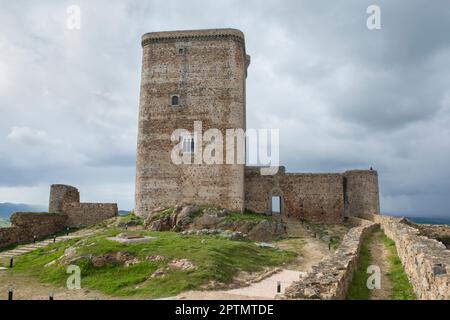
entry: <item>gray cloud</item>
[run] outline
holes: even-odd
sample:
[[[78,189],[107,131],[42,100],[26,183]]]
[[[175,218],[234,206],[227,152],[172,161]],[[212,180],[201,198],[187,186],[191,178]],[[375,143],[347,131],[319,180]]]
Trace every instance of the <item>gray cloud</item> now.
[[[366,28],[366,8],[374,1],[360,0],[342,2],[318,1],[162,1],[83,1],[27,1],[3,3],[0,17],[0,189],[5,198],[0,198],[0,202],[21,199],[35,203],[35,198],[46,193],[49,183],[71,183],[79,187],[90,201],[118,201],[121,208],[133,208],[134,170],[141,56],[140,35],[150,31],[226,27],[240,28],[246,34],[247,52],[253,56],[247,83],[247,127],[252,128],[281,128],[281,160],[289,171],[336,171],[373,166],[379,170],[383,211],[422,215],[449,215],[450,170],[448,164],[450,149],[450,73],[447,68],[450,63],[450,12],[446,1],[414,1],[382,0],[376,2],[382,9],[382,30],[370,31]],[[78,4],[82,12],[81,31],[71,31],[65,27],[67,5]]]

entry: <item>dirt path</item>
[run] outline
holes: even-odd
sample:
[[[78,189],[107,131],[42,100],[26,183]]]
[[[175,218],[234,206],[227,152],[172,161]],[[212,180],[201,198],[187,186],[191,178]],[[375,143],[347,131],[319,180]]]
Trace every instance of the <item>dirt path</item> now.
[[[88,290],[69,290],[65,288],[58,288],[52,285],[44,284],[29,276],[25,275],[19,275],[15,274],[9,270],[0,270],[0,300],[6,300],[8,297],[8,292],[10,288],[13,288],[13,300],[48,300],[51,293],[53,292],[54,300],[78,300],[113,299],[101,293]]]
[[[381,231],[376,231],[373,235],[372,241],[370,242],[369,247],[371,254],[371,265],[375,265],[380,267],[381,271],[381,288],[372,290],[371,293],[370,300],[390,300],[392,291],[392,283],[389,278],[388,273],[390,268],[390,264],[388,259],[389,255],[389,252],[386,247],[381,238],[382,234]]]

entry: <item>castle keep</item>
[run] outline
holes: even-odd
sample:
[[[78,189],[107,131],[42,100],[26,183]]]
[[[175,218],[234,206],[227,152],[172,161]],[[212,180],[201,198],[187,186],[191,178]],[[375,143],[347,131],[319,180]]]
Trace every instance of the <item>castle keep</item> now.
[[[207,30],[147,33],[142,37],[143,57],[141,81],[136,177],[135,213],[144,217],[158,207],[169,207],[181,204],[209,205],[242,212],[247,209],[263,213],[272,213],[272,197],[279,197],[281,214],[322,222],[339,222],[344,216],[379,213],[378,172],[370,170],[356,170],[343,173],[312,174],[286,173],[282,166],[276,175],[261,175],[259,167],[246,167],[244,163],[224,164],[175,164],[170,156],[176,142],[171,139],[174,130],[181,128],[194,133],[194,121],[201,121],[203,130],[218,129],[225,137],[227,129],[246,129],[246,79],[250,58],[246,53],[244,36],[241,31],[233,29],[215,29]],[[183,140],[183,153],[196,154],[199,146],[193,144],[197,137],[187,135]],[[204,144],[200,139],[200,145],[204,148]]]

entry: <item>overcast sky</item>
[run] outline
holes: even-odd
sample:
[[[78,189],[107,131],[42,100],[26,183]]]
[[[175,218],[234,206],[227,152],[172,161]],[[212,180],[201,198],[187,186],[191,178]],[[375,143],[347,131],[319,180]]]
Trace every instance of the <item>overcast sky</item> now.
[[[357,0],[337,1],[255,1],[77,1],[0,1],[0,202],[47,203],[50,183],[72,184],[80,189],[82,201],[118,202],[121,209],[132,209],[134,201],[135,158],[141,55],[140,37],[150,31],[231,27],[245,32],[247,51],[252,57],[247,83],[247,128],[280,128],[281,162],[292,172],[340,172],[348,169],[373,167],[379,171],[382,212],[412,214],[450,216],[450,7],[449,1],[374,1]],[[381,7],[381,30],[368,30],[366,9],[371,3]],[[69,5],[78,5],[81,10],[81,30],[69,30],[66,25],[68,16],[66,10]]]

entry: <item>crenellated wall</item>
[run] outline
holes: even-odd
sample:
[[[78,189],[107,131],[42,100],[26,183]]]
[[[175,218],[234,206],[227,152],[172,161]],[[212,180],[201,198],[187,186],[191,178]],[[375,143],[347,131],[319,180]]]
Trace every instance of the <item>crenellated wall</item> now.
[[[383,215],[362,215],[362,217],[378,223],[384,231],[387,236],[393,240],[396,244],[397,251],[402,263],[416,294],[419,299],[428,300],[450,300],[450,250],[446,249],[446,246],[440,242],[421,235],[419,230],[405,223],[402,223],[400,218],[396,218]]]

